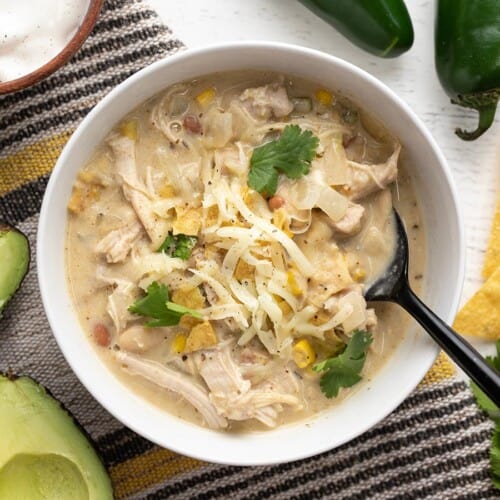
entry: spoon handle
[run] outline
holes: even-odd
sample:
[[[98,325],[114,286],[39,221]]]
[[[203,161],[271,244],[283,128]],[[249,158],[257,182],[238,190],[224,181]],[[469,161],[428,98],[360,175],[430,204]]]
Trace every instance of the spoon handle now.
[[[435,314],[417,297],[410,286],[400,288],[396,301],[400,305],[410,313],[441,347],[483,391],[496,405],[500,407],[500,374],[486,362],[479,352]]]

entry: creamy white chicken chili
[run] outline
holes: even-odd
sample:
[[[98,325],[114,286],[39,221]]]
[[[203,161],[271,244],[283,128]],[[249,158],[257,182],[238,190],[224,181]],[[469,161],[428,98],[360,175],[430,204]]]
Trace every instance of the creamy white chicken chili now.
[[[78,175],[69,204],[66,257],[69,286],[80,320],[103,360],[123,382],[155,404],[180,417],[214,429],[244,431],[274,427],[311,416],[348,396],[364,380],[369,380],[403,337],[406,324],[401,312],[389,305],[371,306],[363,298],[364,287],[387,266],[394,250],[394,231],[391,213],[394,202],[403,217],[410,233],[412,282],[419,289],[424,261],[423,229],[412,183],[403,165],[401,144],[378,123],[345,98],[310,81],[264,72],[221,73],[174,85],[136,109],[115,127]]]

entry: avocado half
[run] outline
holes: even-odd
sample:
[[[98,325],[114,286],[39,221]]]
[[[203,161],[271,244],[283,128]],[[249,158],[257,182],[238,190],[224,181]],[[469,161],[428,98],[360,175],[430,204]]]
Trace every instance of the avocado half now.
[[[0,499],[59,500],[101,500],[113,499],[111,481],[102,463],[88,439],[68,412],[40,385],[30,378],[26,377],[15,378],[0,374]]]
[[[30,259],[30,250],[28,240],[24,234],[10,225],[0,221],[0,317],[5,306],[18,289],[28,270]]]

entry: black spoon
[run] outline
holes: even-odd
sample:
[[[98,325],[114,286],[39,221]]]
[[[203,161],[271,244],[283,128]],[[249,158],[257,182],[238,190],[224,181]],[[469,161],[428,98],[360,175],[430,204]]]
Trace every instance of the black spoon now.
[[[389,301],[397,303],[413,316],[440,346],[487,395],[496,405],[500,407],[500,375],[495,369],[488,365],[481,355],[466,341],[426,306],[415,294],[411,289],[408,280],[408,243],[405,228],[397,212],[393,210],[396,227],[396,250],[392,261],[382,276],[367,288],[364,295],[367,301]]]

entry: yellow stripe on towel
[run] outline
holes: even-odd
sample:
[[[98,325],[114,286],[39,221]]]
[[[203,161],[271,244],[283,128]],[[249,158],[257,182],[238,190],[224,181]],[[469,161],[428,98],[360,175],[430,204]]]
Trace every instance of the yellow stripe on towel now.
[[[116,498],[126,498],[136,493],[149,488],[179,474],[191,471],[204,465],[204,462],[177,454],[166,449],[155,447],[154,449],[110,468],[110,473]]]
[[[450,378],[454,375],[456,371],[455,367],[448,357],[445,353],[441,351],[438,356],[434,364],[425,376],[420,385],[429,385],[435,383],[437,383]]]
[[[0,159],[0,196],[6,195],[5,194],[41,177],[51,172],[63,148],[73,131],[61,133],[28,146],[14,154]]]

